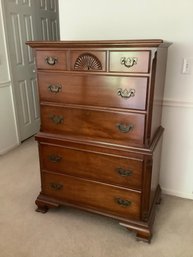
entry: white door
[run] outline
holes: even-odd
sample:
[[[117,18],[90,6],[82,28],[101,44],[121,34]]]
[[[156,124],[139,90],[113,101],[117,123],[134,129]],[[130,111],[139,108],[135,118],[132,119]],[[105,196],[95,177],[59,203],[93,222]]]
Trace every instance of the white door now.
[[[44,40],[59,40],[59,23],[58,4],[58,0],[36,0],[37,6],[37,8],[39,12],[38,16],[36,15],[38,20],[37,21],[38,24],[40,24],[42,25],[37,28],[39,28],[38,35],[39,33],[38,38]]]
[[[4,15],[6,23],[6,30],[11,72],[16,104],[16,111],[18,119],[18,125],[20,136],[20,140],[22,141],[36,133],[39,129],[40,124],[39,109],[39,105],[35,70],[34,59],[32,51],[29,47],[25,45],[25,42],[29,40],[40,40],[44,39],[51,40],[59,40],[59,25],[58,4],[58,0],[4,0]]]

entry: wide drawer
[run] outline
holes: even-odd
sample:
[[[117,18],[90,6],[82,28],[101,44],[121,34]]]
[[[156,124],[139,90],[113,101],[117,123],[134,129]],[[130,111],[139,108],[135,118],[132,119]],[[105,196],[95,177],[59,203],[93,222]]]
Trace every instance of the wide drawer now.
[[[94,180],[108,183],[121,186],[128,187],[135,189],[141,189],[142,180],[143,164],[143,160],[117,156],[97,152],[93,152],[80,149],[72,149],[57,145],[57,146],[47,144],[39,143],[39,151],[41,163],[41,169],[66,174],[77,176]]]
[[[77,136],[92,140],[112,143],[126,145],[142,145],[144,141],[145,114],[136,113],[114,112],[99,110],[95,110],[83,109],[68,107],[62,107],[45,105],[41,105],[41,131],[51,133],[57,133],[62,135],[75,137]]]
[[[114,215],[118,217],[128,218],[139,219],[140,213],[140,209],[141,193],[134,191],[112,186],[107,184],[102,184],[69,176],[61,175],[57,175],[52,173],[48,173],[42,172],[42,193],[46,195],[56,199],[64,202],[86,208],[95,209],[95,210],[107,213]]]
[[[119,72],[138,73],[147,73],[149,72],[150,62],[150,51],[110,51],[110,65],[109,70],[112,72]]]
[[[56,50],[50,50],[45,51],[43,50],[37,50],[36,53],[36,63],[37,69],[43,69],[60,70],[66,70],[67,68],[67,64],[66,51]]]
[[[119,108],[125,108],[145,110],[146,108],[148,85],[148,78],[146,77],[107,76],[99,75],[92,76],[76,75],[72,76],[61,73],[54,73],[50,74],[45,72],[39,72],[38,75],[39,83],[40,101],[44,101],[59,102],[69,104],[75,104],[97,106],[103,106]]]

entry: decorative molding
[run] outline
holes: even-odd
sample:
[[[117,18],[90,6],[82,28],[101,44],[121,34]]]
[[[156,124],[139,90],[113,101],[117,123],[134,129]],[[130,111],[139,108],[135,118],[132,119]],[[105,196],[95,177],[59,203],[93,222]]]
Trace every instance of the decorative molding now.
[[[30,109],[28,99],[28,92],[29,88],[28,90],[27,80],[21,80],[23,81],[19,81],[18,86],[19,93],[20,97],[21,113],[22,121],[22,126],[25,125],[26,125],[30,124],[31,120],[30,113]]]
[[[52,11],[56,12],[57,8],[57,5],[56,0],[50,0],[50,11]]]
[[[41,22],[42,32],[43,36],[42,34],[43,40],[49,40],[49,28],[48,30],[49,26],[49,22],[48,18],[41,17]]]
[[[11,29],[11,33],[13,33],[13,42],[15,50],[16,60],[16,65],[21,66],[19,65],[24,65],[24,56],[22,42],[21,30],[22,31],[20,20],[20,17],[18,13],[11,13],[10,16],[11,20],[11,24],[12,28]]]
[[[6,81],[4,82],[0,82],[0,88],[6,87],[10,87],[11,85],[11,81]]]
[[[88,53],[84,53],[80,55],[76,60],[74,65],[74,69],[77,70],[102,70],[102,65],[100,61],[95,55]]]
[[[33,28],[32,21],[32,15],[24,15],[24,17],[25,31],[27,41],[31,41],[34,40]],[[28,60],[29,64],[33,64],[34,63],[34,59],[32,49],[28,46],[27,45]]]
[[[162,107],[172,107],[177,108],[175,107],[182,108],[193,108],[193,101],[191,102],[178,100],[174,100],[165,98],[163,101],[162,105],[164,106]]]
[[[45,0],[40,0],[40,9],[48,10],[46,9],[48,9],[47,6],[47,1]]]
[[[31,0],[22,0],[22,5],[26,5],[30,7],[31,5]]]
[[[182,198],[189,199],[193,200],[193,194],[189,193],[182,192],[176,191],[175,191],[168,189],[162,187],[162,193],[168,195],[174,196]]]

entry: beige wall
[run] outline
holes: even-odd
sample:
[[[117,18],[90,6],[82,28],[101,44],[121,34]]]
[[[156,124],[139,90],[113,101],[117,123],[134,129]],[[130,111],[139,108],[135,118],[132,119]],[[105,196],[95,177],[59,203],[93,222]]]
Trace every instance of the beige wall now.
[[[193,107],[193,35],[192,31],[193,17],[192,13],[193,7],[193,0],[156,0],[134,0],[136,1],[126,0],[119,1],[115,0],[100,0],[96,1],[86,0],[78,1],[80,0],[59,0],[60,10],[60,19],[61,39],[65,40],[120,39],[131,39],[160,38],[174,43],[169,49],[166,81],[164,98],[163,119],[163,126],[165,127],[160,182],[164,192],[184,197],[193,199]],[[191,74],[185,75],[181,73],[183,58],[190,58],[191,64]]]

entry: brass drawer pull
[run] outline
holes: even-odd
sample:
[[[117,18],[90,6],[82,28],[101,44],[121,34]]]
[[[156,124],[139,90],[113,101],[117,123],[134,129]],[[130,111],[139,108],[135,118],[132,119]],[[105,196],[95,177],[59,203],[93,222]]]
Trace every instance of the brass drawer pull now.
[[[131,201],[120,198],[115,198],[115,202],[119,205],[125,208],[130,206],[132,203]]]
[[[129,91],[126,89],[124,89],[124,90],[120,88],[119,90],[118,88],[117,95],[118,95],[125,99],[128,99],[135,96],[135,89],[130,89]]]
[[[56,163],[60,162],[62,159],[62,157],[58,155],[53,155],[55,154],[48,156],[48,158],[51,162]]]
[[[57,191],[62,189],[63,187],[63,185],[58,183],[52,183],[54,182],[50,183],[50,187],[54,190]]]
[[[127,133],[133,130],[134,126],[133,124],[128,124],[128,125],[120,123],[116,125],[120,132],[125,133]]]
[[[55,57],[49,56],[45,58],[45,62],[49,65],[55,65],[56,64],[58,60],[57,57]]]
[[[133,174],[134,173],[130,170],[126,170],[122,168],[117,168],[116,171],[120,176],[125,177],[132,176]]]
[[[56,93],[55,94],[60,92],[62,88],[63,87],[59,84],[52,84],[48,86],[48,90],[52,93]]]
[[[59,115],[54,115],[49,118],[56,124],[61,124],[63,122],[64,118],[63,116]]]
[[[123,65],[128,68],[132,67],[132,66],[136,65],[138,60],[137,57],[121,57],[121,65]]]

